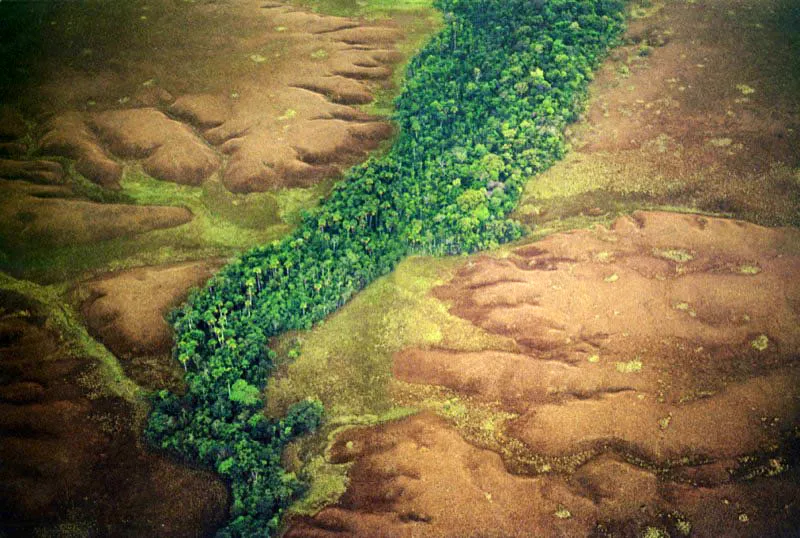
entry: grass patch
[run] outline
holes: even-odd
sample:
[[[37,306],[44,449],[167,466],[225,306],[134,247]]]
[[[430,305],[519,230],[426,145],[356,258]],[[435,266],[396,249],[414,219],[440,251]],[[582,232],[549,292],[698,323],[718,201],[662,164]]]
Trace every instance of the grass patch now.
[[[347,474],[351,464],[330,464],[322,454],[312,458],[305,466],[302,473],[303,478],[309,483],[309,489],[304,497],[292,506],[291,511],[300,515],[313,515],[326,505],[336,502],[347,489],[349,482]]]
[[[431,289],[451,278],[454,269],[463,262],[463,258],[412,257],[402,262],[394,272],[374,282],[339,311],[310,331],[289,333],[281,337],[277,347],[281,352],[283,365],[280,372],[271,379],[267,389],[268,412],[279,417],[292,404],[309,396],[318,398],[324,403],[329,423],[342,424],[342,417],[377,416],[390,411],[394,406],[389,394],[392,354],[409,346],[443,345],[454,349],[477,350],[489,347],[507,349],[511,344],[507,339],[491,335],[476,328],[467,321],[450,315],[446,305],[429,295]],[[299,358],[292,361],[289,355],[295,347],[299,349]]]
[[[687,251],[682,249],[653,249],[653,255],[660,258],[665,259],[679,263],[685,263],[694,259],[693,255]]]
[[[433,0],[293,0],[291,3],[317,13],[349,17],[365,17],[369,18],[389,16],[393,13],[432,9]]]
[[[767,350],[769,346],[769,339],[767,335],[762,334],[753,339],[750,343],[752,348],[757,351],[762,352]]]
[[[616,370],[621,373],[637,373],[641,371],[643,366],[642,361],[638,358],[627,362],[616,362]]]
[[[89,335],[78,316],[65,302],[62,297],[64,290],[55,286],[40,286],[32,282],[16,279],[0,271],[0,289],[20,294],[38,306],[40,312],[46,319],[46,325],[59,333],[70,354],[74,356],[91,358],[97,361],[100,378],[101,388],[132,403],[136,403],[140,394],[140,388],[127,377],[115,356]]]
[[[738,270],[739,274],[752,275],[760,274],[761,270],[757,265],[752,265],[746,264],[748,265],[743,265],[739,266]]]
[[[132,204],[188,207],[195,217],[189,222],[180,226],[88,244],[49,246],[27,243],[25,251],[15,252],[2,259],[2,268],[15,276],[47,284],[87,277],[110,270],[119,270],[142,265],[152,265],[216,257],[230,257],[255,245],[268,243],[290,232],[298,222],[301,211],[315,206],[331,189],[333,179],[309,188],[284,189],[274,192],[242,194],[230,193],[215,175],[202,186],[194,187],[156,180],[143,172],[139,166],[132,166],[127,169],[121,182],[122,190],[115,196]]]

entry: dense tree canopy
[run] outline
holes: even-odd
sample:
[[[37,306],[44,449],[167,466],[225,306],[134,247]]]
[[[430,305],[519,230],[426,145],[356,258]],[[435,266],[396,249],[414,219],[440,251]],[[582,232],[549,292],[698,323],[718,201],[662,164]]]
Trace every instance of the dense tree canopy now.
[[[190,461],[212,468],[232,482],[231,518],[221,536],[268,536],[278,528],[281,512],[303,488],[295,476],[282,470],[279,457],[286,442],[318,426],[322,415],[322,403],[308,400],[295,405],[281,421],[267,420],[259,394],[270,373],[275,355],[266,345],[270,337],[287,330],[308,328],[346,302],[356,292],[411,253],[455,254],[489,248],[521,236],[520,226],[506,217],[519,198],[524,180],[546,168],[564,153],[563,127],[578,116],[593,69],[623,27],[622,4],[617,0],[439,0],[438,7],[445,13],[445,26],[409,65],[406,86],[396,102],[395,120],[401,130],[390,152],[351,169],[319,208],[306,215],[297,230],[283,240],[251,250],[219,272],[173,316],[176,338],[175,357],[186,369],[187,390],[182,396],[163,392],[156,397],[146,433],[151,442]]]

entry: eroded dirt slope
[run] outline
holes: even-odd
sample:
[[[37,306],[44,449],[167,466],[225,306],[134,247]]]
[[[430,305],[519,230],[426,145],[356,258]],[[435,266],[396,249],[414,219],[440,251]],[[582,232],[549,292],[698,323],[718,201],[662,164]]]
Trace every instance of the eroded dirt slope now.
[[[182,371],[171,355],[173,343],[173,330],[165,319],[170,310],[180,305],[186,299],[189,289],[201,286],[224,264],[224,260],[201,261],[155,267],[144,267],[110,274],[79,284],[76,294],[85,298],[81,303],[81,311],[90,333],[102,343],[121,360],[123,366],[135,382],[148,389],[160,389],[180,383]]]
[[[30,152],[74,158],[78,172],[102,186],[118,189],[123,170],[121,163],[137,160],[151,177],[196,186],[218,171],[228,189],[238,192],[262,191],[283,186],[307,186],[357,161],[392,133],[389,124],[349,106],[372,102],[374,90],[391,84],[393,65],[402,58],[394,46],[403,33],[389,22],[359,20],[308,13],[281,3],[247,1],[233,3],[132,3],[129,7],[87,4],[85,13],[66,8],[52,14],[53,24],[41,23],[39,47],[47,54],[9,59],[20,75],[8,82],[18,94],[4,96],[2,145],[5,154],[24,159]],[[120,33],[103,32],[116,16],[134,27]],[[91,21],[94,31],[86,36],[75,29]],[[93,7],[95,18],[86,18]],[[31,130],[24,120],[35,124]]]
[[[76,355],[50,325],[39,304],[13,292],[3,292],[0,298],[0,458],[0,534],[11,536],[150,536],[163,535],[188,537],[209,534],[224,521],[227,514],[227,493],[224,485],[209,473],[192,470],[147,451],[138,439],[136,410],[130,402],[106,392],[94,361]]]
[[[450,283],[434,291],[455,313],[490,333],[514,338],[517,350],[456,351],[444,348],[411,348],[394,355],[393,375],[403,383],[443,387],[461,400],[493,409],[495,418],[478,426],[479,433],[426,413],[372,429],[350,429],[340,435],[331,449],[331,462],[352,462],[349,489],[336,505],[293,525],[288,536],[634,536],[665,531],[674,536],[787,536],[799,529],[797,462],[800,387],[800,232],[793,229],[770,229],[743,222],[695,215],[639,212],[619,219],[612,226],[559,234],[517,249],[505,258],[482,257],[464,266]]]

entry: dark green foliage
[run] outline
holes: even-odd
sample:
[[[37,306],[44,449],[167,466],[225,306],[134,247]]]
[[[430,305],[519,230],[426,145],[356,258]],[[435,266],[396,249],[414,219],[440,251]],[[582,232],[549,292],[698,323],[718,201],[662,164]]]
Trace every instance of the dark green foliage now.
[[[231,481],[233,494],[232,519],[221,536],[266,536],[277,528],[281,512],[302,489],[295,477],[280,468],[280,454],[289,439],[317,427],[323,410],[319,402],[298,403],[281,422],[264,419],[255,390],[265,385],[275,355],[267,346],[267,338],[291,329],[307,329],[346,302],[352,295],[412,252],[451,254],[493,247],[522,235],[519,225],[505,218],[517,201],[525,179],[547,167],[564,153],[563,127],[578,115],[592,69],[622,29],[622,4],[614,0],[442,0],[438,5],[445,13],[446,26],[410,64],[406,87],[397,100],[398,141],[387,155],[353,168],[321,207],[306,215],[297,231],[283,240],[251,250],[223,269],[173,317],[177,341],[174,355],[186,368],[187,393],[181,397],[164,393],[157,397],[146,434],[151,442],[218,471]]]

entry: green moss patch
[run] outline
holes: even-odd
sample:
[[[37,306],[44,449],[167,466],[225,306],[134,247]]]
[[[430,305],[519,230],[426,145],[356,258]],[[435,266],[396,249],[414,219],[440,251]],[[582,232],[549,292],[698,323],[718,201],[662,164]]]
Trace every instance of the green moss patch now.
[[[638,358],[627,362],[616,362],[616,370],[621,373],[637,373],[641,371],[643,366],[642,361]]]
[[[330,191],[333,181],[328,181],[311,188],[284,189],[274,192],[242,194],[230,193],[215,175],[200,188],[156,180],[146,174],[136,165],[127,169],[121,182],[122,188],[110,201],[149,205],[186,207],[193,213],[193,220],[180,226],[88,244],[47,246],[28,243],[25,250],[0,260],[3,268],[15,276],[47,284],[81,278],[112,270],[216,257],[229,257],[257,244],[264,244],[283,236],[296,226],[303,211],[313,208]]]
[[[660,258],[665,259],[679,263],[685,263],[694,259],[694,255],[683,249],[674,249],[653,249],[653,255]]]
[[[70,353],[77,357],[86,357],[97,360],[100,386],[96,388],[99,394],[108,392],[132,402],[137,402],[140,394],[140,389],[125,374],[117,359],[105,347],[90,336],[81,322],[78,315],[66,304],[63,298],[64,289],[53,286],[41,286],[25,280],[19,280],[0,272],[0,290],[7,291],[22,295],[29,301],[36,305],[40,315],[45,316],[47,326],[59,333]]]

